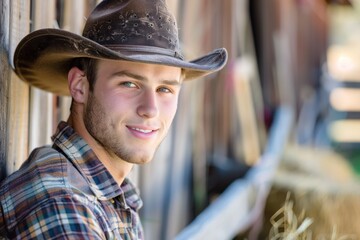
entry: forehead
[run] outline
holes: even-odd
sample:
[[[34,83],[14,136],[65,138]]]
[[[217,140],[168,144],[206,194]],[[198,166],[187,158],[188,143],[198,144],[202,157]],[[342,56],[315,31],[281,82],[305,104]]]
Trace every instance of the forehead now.
[[[102,60],[98,60],[97,69],[98,77],[106,75],[110,75],[117,72],[125,71],[141,76],[145,78],[158,79],[176,80],[181,81],[181,77],[182,69],[178,67],[156,64],[145,63],[137,62],[126,61],[112,60],[106,60],[100,59]]]

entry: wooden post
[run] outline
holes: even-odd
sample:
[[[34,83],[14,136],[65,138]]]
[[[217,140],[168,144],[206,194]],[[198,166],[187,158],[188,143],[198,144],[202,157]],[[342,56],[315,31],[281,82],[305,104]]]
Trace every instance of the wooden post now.
[[[77,34],[81,34],[83,29],[83,25],[84,25],[87,14],[85,14],[86,8],[86,6],[85,1],[81,1],[65,0],[64,2],[63,25],[63,29],[70,31]],[[89,10],[91,11],[93,9],[89,9],[88,12]]]
[[[4,34],[0,34],[0,182],[6,176],[7,142],[8,131],[7,126],[7,122],[8,116],[7,112],[8,108],[7,104],[8,102],[8,95],[9,93],[8,84],[10,69],[8,62],[8,57],[6,53],[8,48],[9,42],[9,33],[10,25],[9,21],[10,11],[10,5],[9,0],[2,0],[0,3],[0,32]]]
[[[7,96],[9,96],[7,104],[8,110],[8,117],[6,122],[8,130],[7,137],[7,165],[6,167],[7,175],[18,169],[23,162],[27,158],[28,152],[28,135],[29,91],[28,85],[23,82],[8,68],[7,79],[4,80],[8,82],[9,91]],[[10,39],[9,46],[10,62],[13,62],[13,54],[18,43],[29,31],[30,21],[30,2],[26,0],[14,0],[16,1],[11,1],[9,15],[10,13],[10,25],[9,32]]]

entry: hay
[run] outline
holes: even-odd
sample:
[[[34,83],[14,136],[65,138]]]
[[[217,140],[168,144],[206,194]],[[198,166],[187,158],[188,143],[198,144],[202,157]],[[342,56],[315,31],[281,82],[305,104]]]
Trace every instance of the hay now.
[[[290,194],[288,194],[284,205],[270,218],[270,222],[272,226],[269,233],[269,240],[277,240],[282,239],[293,240],[297,239],[302,240],[307,240],[311,239],[311,231],[308,230],[308,227],[313,223],[312,219],[308,218],[304,218],[305,214],[301,214],[298,218],[293,210],[293,202],[289,198]]]
[[[347,165],[346,159],[334,153],[323,150],[319,150],[302,148],[297,148],[285,154],[279,170],[276,175],[270,192],[267,201],[264,212],[263,228],[261,233],[259,239],[266,239],[275,240],[279,239],[322,240],[331,240],[360,239],[360,184],[351,167]]]
[[[313,240],[313,233],[310,227],[314,222],[312,218],[306,217],[305,211],[302,211],[298,217],[293,210],[294,203],[290,199],[290,193],[288,193],[284,205],[270,218],[270,222],[272,226],[269,233],[269,240]],[[354,235],[349,234],[341,236],[338,233],[335,225],[330,236],[320,236],[316,239],[331,240],[354,240],[359,239]]]

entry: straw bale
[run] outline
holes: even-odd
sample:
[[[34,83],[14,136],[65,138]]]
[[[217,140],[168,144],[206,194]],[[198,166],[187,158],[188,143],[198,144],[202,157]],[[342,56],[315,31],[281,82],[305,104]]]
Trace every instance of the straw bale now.
[[[302,147],[289,147],[285,152],[284,156],[273,182],[272,188],[268,197],[264,212],[264,224],[259,239],[328,239],[334,240],[343,239],[360,239],[360,184],[358,178],[348,163],[346,159],[335,153],[328,150],[314,149],[310,149]],[[275,231],[286,231],[294,233],[303,223],[303,235],[298,237],[292,238],[291,234],[281,238],[274,238],[274,222],[274,218],[284,222],[285,217],[279,218],[281,214],[291,218],[294,222],[287,225],[287,229],[275,229]],[[290,227],[293,231],[288,231]]]

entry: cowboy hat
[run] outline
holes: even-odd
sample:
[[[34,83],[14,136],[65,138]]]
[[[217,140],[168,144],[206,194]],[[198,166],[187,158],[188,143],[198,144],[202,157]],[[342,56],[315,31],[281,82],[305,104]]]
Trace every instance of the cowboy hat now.
[[[103,0],[93,11],[86,21],[82,36],[64,30],[54,29],[43,29],[32,32],[22,39],[15,50],[14,59],[14,70],[21,79],[36,87],[61,95],[69,95],[67,80],[67,74],[74,59],[84,57],[88,58],[122,60],[167,65],[183,68],[185,80],[197,78],[219,70],[224,66],[227,60],[227,51],[223,48],[217,49],[203,56],[191,61],[185,61],[180,52],[177,26],[174,17],[167,9],[165,0]]]

